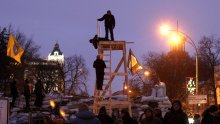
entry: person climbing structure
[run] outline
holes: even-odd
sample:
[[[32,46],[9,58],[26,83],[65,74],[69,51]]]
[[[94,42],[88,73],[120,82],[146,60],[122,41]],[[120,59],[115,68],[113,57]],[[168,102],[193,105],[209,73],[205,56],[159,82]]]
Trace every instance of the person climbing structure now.
[[[100,55],[97,55],[97,59],[94,61],[93,66],[96,70],[96,82],[97,90],[102,90],[103,83],[104,77],[104,69],[106,68],[106,64],[105,63],[102,59]]]

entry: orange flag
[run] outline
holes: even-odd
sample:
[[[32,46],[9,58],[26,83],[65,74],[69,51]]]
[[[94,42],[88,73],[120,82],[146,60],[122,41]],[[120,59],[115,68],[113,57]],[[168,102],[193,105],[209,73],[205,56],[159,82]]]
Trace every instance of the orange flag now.
[[[8,56],[14,59],[18,62],[21,63],[20,59],[24,51],[19,44],[12,34],[10,34],[9,37],[9,39],[7,47],[7,56]]]

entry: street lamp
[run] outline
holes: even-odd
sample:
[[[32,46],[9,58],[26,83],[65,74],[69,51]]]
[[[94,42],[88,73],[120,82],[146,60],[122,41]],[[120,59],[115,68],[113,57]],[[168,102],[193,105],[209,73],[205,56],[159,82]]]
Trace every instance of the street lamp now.
[[[144,74],[147,78],[150,74],[151,73],[147,70],[146,71],[145,69]]]
[[[186,38],[189,40],[184,40],[191,45],[192,45],[196,52],[196,62],[195,60],[196,64],[196,95],[198,95],[198,72],[199,74],[198,69],[198,50],[195,44],[195,43],[190,36],[185,33],[180,31],[177,29],[178,30],[173,30],[168,27],[170,26],[165,25],[167,26],[162,26],[161,29],[161,31],[164,36],[164,34],[166,35],[170,33],[168,32],[174,32],[176,33],[175,37],[174,35],[172,40],[175,42],[179,42],[180,40],[181,39],[179,34],[181,34]]]

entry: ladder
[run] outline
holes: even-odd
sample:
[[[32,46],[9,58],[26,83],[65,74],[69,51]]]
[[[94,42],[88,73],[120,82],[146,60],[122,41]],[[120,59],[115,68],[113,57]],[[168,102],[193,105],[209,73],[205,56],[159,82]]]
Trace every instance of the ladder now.
[[[103,60],[106,64],[104,79],[103,86],[103,90],[97,90],[95,85],[94,93],[94,97],[93,112],[96,114],[98,114],[100,107],[105,106],[109,114],[110,113],[111,114],[113,107],[122,106],[124,106],[124,108],[128,108],[130,113],[131,113],[131,107],[130,100],[129,96],[127,96],[127,100],[123,101],[120,101],[112,100],[112,91],[111,86],[116,76],[123,76],[125,81],[121,83],[124,83],[124,85],[128,86],[128,76],[127,71],[126,52],[126,42],[124,41],[99,41],[98,46],[98,53],[101,57],[102,55]],[[112,51],[122,51],[122,57],[114,71],[112,71],[112,55],[113,57]],[[122,66],[123,69],[124,67],[123,72],[119,72],[119,70]],[[127,92],[126,95],[128,94]]]

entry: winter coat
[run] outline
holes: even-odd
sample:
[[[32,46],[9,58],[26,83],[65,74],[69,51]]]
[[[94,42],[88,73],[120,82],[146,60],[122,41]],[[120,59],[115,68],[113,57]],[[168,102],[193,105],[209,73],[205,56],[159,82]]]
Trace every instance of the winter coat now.
[[[113,124],[114,122],[114,121],[109,115],[105,114],[100,114],[96,117],[100,120],[101,124]]]
[[[111,14],[112,15],[105,14],[102,18],[98,19],[98,21],[102,21],[105,20],[105,27],[112,27],[112,30],[115,26],[115,19],[113,15]]]
[[[213,119],[213,124],[220,124],[220,112],[219,112],[216,114],[215,115]]]
[[[30,97],[30,91],[29,86],[25,81],[24,88],[24,96],[26,97]]]
[[[104,75],[104,70],[106,67],[106,65],[104,61],[100,59],[96,59],[93,64],[93,66],[96,70],[96,75]]]
[[[11,93],[11,94],[13,97],[17,97],[18,96],[18,92],[16,84],[16,81],[13,81],[10,87]]]
[[[130,117],[126,116],[122,118],[123,122],[123,124],[138,124],[138,122],[134,119]]]
[[[74,124],[101,124],[101,123],[95,116],[92,112],[86,111],[81,111],[83,112],[78,112],[80,113],[76,114],[76,118],[74,119],[73,119],[71,123]]]
[[[159,118],[155,117],[151,118],[144,118],[141,122],[141,124],[163,124],[161,120]]]
[[[35,85],[35,89],[34,92],[37,98],[38,97],[44,97],[44,88],[42,83],[38,81]]]
[[[186,112],[185,114],[181,109],[177,111],[172,110],[166,113],[164,117],[164,124],[189,124],[187,114],[186,116]]]
[[[205,114],[207,115],[204,115],[201,121],[201,124],[213,124],[213,120],[214,116],[209,113]]]

